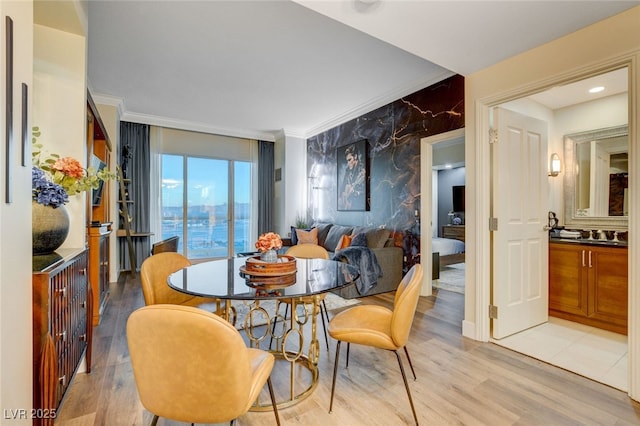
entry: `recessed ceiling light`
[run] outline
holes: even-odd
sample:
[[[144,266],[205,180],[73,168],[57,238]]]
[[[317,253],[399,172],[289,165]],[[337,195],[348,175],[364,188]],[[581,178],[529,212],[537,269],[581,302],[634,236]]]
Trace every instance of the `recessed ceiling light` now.
[[[604,89],[605,91],[605,87],[601,86],[597,86],[590,89],[589,88],[589,93],[598,93],[603,91]]]

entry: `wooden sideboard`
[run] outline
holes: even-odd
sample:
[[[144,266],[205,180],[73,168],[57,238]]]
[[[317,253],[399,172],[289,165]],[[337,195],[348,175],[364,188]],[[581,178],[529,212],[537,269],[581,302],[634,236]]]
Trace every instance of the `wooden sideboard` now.
[[[91,370],[92,316],[92,297],[87,275],[87,249],[60,249],[51,255],[33,256],[33,272],[32,276],[33,296],[33,408],[43,413],[55,413],[65,394],[84,354],[87,372]],[[53,425],[54,416],[49,415],[34,420],[35,425]]]
[[[442,238],[456,239],[465,242],[465,225],[443,225],[442,228]]]
[[[549,315],[627,335],[628,309],[628,249],[624,247],[598,246],[575,243],[558,243],[550,242],[549,247]]]

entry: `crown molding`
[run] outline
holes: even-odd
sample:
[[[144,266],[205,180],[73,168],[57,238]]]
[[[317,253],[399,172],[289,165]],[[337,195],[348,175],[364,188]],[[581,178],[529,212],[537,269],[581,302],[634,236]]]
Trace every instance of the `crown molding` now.
[[[203,123],[181,120],[158,116],[130,112],[126,112],[122,115],[121,120],[162,127],[193,131],[198,132],[212,134],[249,139],[261,140],[275,142],[275,135],[271,132],[264,132],[241,129],[225,128],[213,126]]]
[[[444,69],[439,75],[426,79],[422,79],[406,85],[370,100],[370,101],[342,114],[336,116],[305,131],[298,129],[281,129],[271,132],[219,127],[204,123],[185,120],[180,120],[171,118],[127,111],[123,98],[100,94],[91,94],[96,103],[114,106],[118,109],[118,113],[121,120],[162,127],[235,137],[275,142],[278,138],[287,137],[293,137],[303,139],[307,139],[318,134],[363,115],[408,95],[416,92],[455,75],[455,73]]]
[[[113,96],[96,93],[95,95],[91,89],[90,90],[94,103],[99,104],[111,106],[116,108],[117,112],[117,115],[120,120],[124,113],[124,100],[121,98]]]
[[[457,74],[448,70],[444,70],[440,75],[426,79],[422,79],[398,88],[371,100],[367,103],[361,105],[345,113],[319,124],[315,128],[308,129],[304,137],[307,139],[311,137],[333,128],[348,121],[361,116],[383,106],[393,102],[405,96],[409,95]]]

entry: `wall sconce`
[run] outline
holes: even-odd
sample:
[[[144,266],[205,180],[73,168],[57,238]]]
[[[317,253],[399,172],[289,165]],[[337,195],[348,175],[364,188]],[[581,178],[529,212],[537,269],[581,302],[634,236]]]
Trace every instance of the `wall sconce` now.
[[[554,177],[558,176],[561,171],[561,161],[559,155],[556,153],[552,153],[549,162],[549,171],[548,175]]]

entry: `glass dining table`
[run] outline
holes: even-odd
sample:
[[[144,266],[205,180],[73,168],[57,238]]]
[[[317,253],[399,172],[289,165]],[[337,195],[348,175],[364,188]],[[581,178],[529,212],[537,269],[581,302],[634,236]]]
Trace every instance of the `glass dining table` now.
[[[277,408],[285,408],[304,400],[313,392],[318,382],[318,361],[320,348],[317,336],[317,315],[320,310],[321,294],[353,285],[360,275],[358,268],[343,262],[320,259],[295,258],[295,268],[285,273],[246,271],[247,256],[228,259],[209,261],[191,265],[168,276],[168,285],[175,290],[192,295],[219,298],[224,304],[224,309],[219,309],[223,317],[235,325],[239,315],[231,301],[243,301],[249,310],[238,328],[244,331],[251,347],[258,347],[269,342],[267,349],[274,354],[278,362],[289,363],[289,378],[285,397],[282,392],[276,392]],[[291,315],[287,320],[279,312],[277,305],[281,299],[287,299],[291,305]],[[267,411],[272,409],[271,403],[257,401],[251,411]],[[268,301],[276,301],[276,309],[265,309]],[[301,365],[308,373],[306,379],[298,372]],[[310,322],[310,328],[305,339],[304,326]],[[275,340],[275,348],[271,348]]]

